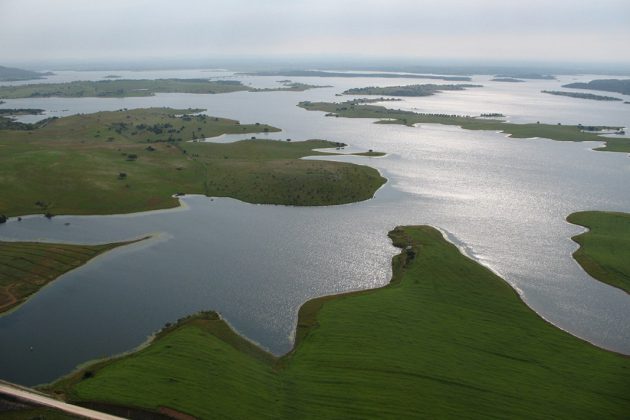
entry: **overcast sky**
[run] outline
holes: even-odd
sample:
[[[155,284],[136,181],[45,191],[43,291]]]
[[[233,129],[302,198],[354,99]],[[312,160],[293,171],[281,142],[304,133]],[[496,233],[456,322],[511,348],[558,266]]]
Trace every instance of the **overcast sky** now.
[[[165,59],[169,60],[227,58],[243,56],[302,56],[399,57],[433,59],[476,59],[630,63],[630,0],[428,0],[240,0],[220,1],[196,0],[0,0],[0,64],[73,60],[83,61]]]

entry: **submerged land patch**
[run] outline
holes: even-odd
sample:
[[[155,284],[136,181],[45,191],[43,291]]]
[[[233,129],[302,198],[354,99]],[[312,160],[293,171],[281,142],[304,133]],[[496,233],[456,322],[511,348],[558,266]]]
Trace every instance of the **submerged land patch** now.
[[[595,347],[547,323],[524,304],[505,280],[463,255],[435,229],[424,226],[397,228],[389,233],[395,245],[404,250],[393,259],[393,278],[388,287],[333,296],[308,301],[300,310],[295,348],[289,354],[277,359],[236,334],[216,313],[206,312],[166,327],[148,347],[130,355],[89,366],[46,389],[74,403],[94,402],[136,407],[157,411],[165,407],[201,418],[232,417],[249,418],[350,417],[433,418],[437,417],[512,418],[569,417],[573,418],[622,417],[629,411],[630,359]]]

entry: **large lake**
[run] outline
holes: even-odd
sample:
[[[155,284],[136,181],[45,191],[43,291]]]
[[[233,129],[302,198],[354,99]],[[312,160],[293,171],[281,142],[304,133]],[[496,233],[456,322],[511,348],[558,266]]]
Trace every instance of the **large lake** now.
[[[371,120],[332,118],[295,107],[300,100],[344,100],[334,95],[350,87],[423,83],[415,79],[391,79],[293,78],[293,80],[334,87],[301,92],[234,93],[218,95],[161,94],[154,97],[113,99],[65,98],[7,100],[1,107],[44,108],[48,116],[150,106],[193,107],[207,108],[207,114],[275,125],[284,132],[267,135],[271,139],[323,138],[348,143],[356,150],[373,149],[391,153],[384,158],[330,157],[376,167],[390,180],[371,200],[349,205],[309,208],[246,204],[229,198],[185,197],[181,209],[136,214],[92,217],[61,216],[48,220],[38,215],[0,225],[0,239],[102,243],[150,235],[152,239],[110,252],[55,281],[16,310],[0,318],[0,378],[29,385],[50,381],[72,370],[82,362],[134,349],[165,323],[199,310],[216,309],[237,331],[278,355],[290,350],[298,307],[309,298],[344,291],[377,287],[389,281],[391,257],[396,253],[386,233],[399,224],[429,224],[439,227],[462,251],[502,275],[541,316],[563,329],[605,348],[630,355],[630,299],[626,293],[593,280],[570,257],[576,246],[569,238],[584,230],[564,221],[571,212],[590,209],[630,211],[630,160],[625,154],[594,152],[596,144],[506,138],[503,134],[436,125],[413,127],[372,124]],[[512,122],[534,121],[630,126],[630,105],[553,96],[540,93],[542,89],[557,90],[563,83],[594,78],[587,76],[515,84],[490,82],[488,76],[476,76],[473,81],[485,87],[388,104],[400,108],[474,115],[484,112],[503,112]],[[125,77],[233,77],[229,72],[192,70],[164,72],[114,72]],[[59,72],[51,81],[98,79],[112,72]],[[260,87],[275,86],[278,78],[240,77],[245,83]]]

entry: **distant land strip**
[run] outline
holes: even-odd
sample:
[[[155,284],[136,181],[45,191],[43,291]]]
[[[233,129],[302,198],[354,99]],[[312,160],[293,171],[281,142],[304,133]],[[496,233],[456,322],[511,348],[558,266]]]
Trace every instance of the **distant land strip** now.
[[[513,138],[543,138],[560,141],[593,141],[606,142],[605,146],[594,149],[600,151],[609,151],[630,153],[630,139],[623,137],[600,137],[601,131],[612,131],[616,134],[625,134],[623,127],[592,126],[584,125],[543,124],[539,123],[519,124],[505,122],[500,120],[459,115],[418,113],[412,111],[391,109],[382,106],[369,104],[363,98],[339,103],[302,101],[298,106],[310,111],[322,111],[328,117],[365,118],[375,119],[378,124],[399,124],[411,126],[418,124],[432,124],[457,125],[464,129],[475,130],[501,131],[509,135]]]
[[[181,79],[158,79],[154,80],[144,79],[108,79],[96,81],[77,81],[62,83],[45,83],[0,87],[0,98],[6,99],[52,97],[138,97],[153,96],[157,93],[215,94],[242,91],[257,92],[280,91],[302,91],[313,88],[322,87],[303,83],[297,83],[286,81],[276,88],[255,88],[248,86],[237,80]]]
[[[610,92],[614,92],[626,95],[630,95],[630,79],[596,79],[598,80],[593,80],[587,83],[580,82],[568,84],[561,86],[565,88],[581,89],[596,90]]]
[[[471,81],[470,76],[455,76],[433,75],[410,73],[406,74],[394,73],[368,73],[346,72],[333,72],[313,70],[291,70],[289,71],[261,71],[255,72],[237,73],[237,75],[259,76],[306,77],[328,77],[351,78],[406,78],[431,79],[449,81]]]

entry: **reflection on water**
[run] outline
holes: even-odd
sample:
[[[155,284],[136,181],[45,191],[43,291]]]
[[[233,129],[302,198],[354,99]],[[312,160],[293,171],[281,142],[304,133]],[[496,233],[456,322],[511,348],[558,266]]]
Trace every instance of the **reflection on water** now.
[[[47,99],[10,101],[2,106],[39,107],[83,112],[144,106],[203,107],[212,115],[269,123],[284,129],[269,138],[321,138],[349,143],[352,147],[392,152],[384,158],[326,157],[377,167],[390,181],[373,200],[350,205],[310,208],[252,205],[225,198],[185,197],[188,208],[123,216],[91,217],[58,216],[50,220],[37,216],[0,225],[1,239],[42,240],[90,243],[116,241],[155,233],[153,239],[108,253],[46,287],[16,311],[0,318],[0,378],[31,385],[53,379],[84,361],[125,351],[138,345],[163,324],[198,310],[217,309],[241,333],[279,355],[290,348],[297,311],[302,302],[315,296],[383,285],[389,280],[391,256],[396,252],[385,234],[398,224],[430,224],[440,227],[469,254],[505,277],[537,312],[560,327],[601,346],[630,354],[630,301],[625,293],[592,280],[570,257],[576,246],[569,238],[582,230],[563,220],[572,211],[591,209],[630,211],[628,184],[630,161],[624,154],[592,152],[593,144],[505,138],[502,134],[431,125],[416,127],[371,124],[368,120],[324,117],[322,113],[305,111],[295,106],[301,100],[331,100],[338,91],[361,83],[357,79],[325,80],[337,87],[304,92],[235,93],[227,95],[190,95],[170,94],[147,98],[105,99]],[[523,116],[536,112],[524,106]]]

